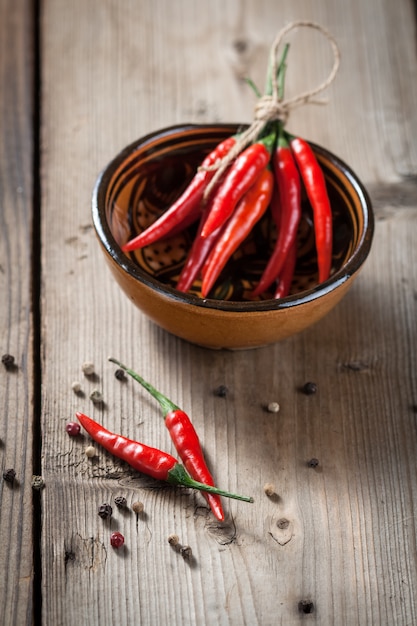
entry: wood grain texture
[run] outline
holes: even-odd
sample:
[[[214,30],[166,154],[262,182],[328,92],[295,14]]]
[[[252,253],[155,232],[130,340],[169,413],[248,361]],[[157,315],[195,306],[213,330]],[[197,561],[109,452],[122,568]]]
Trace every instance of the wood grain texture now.
[[[8,370],[0,363],[0,508],[0,624],[30,624],[32,619],[33,550],[32,543],[32,496],[33,386],[32,341],[33,323],[31,308],[31,238],[33,187],[32,169],[33,147],[32,123],[33,109],[33,17],[28,3],[20,1],[5,1],[0,3],[0,292],[0,355],[9,354],[15,356],[15,366]],[[3,470],[14,467],[17,481],[12,485],[2,479]]]
[[[48,487],[43,491],[43,619],[45,624],[296,624],[305,619],[318,624],[411,624],[417,621],[417,608],[413,588],[416,578],[416,350],[416,185],[417,157],[414,143],[417,94],[414,15],[411,3],[338,2],[252,2],[132,1],[44,1],[42,17],[42,139],[43,153],[42,212],[43,472]],[[352,165],[377,198],[376,240],[369,261],[349,295],[324,321],[302,334],[274,346],[246,352],[209,351],[183,342],[158,329],[133,308],[110,279],[91,227],[90,198],[96,175],[117,150],[145,132],[185,121],[250,121],[254,102],[241,78],[248,74],[262,86],[268,49],[276,31],[288,21],[299,18],[316,20],[331,30],[341,44],[343,64],[325,107],[308,107],[294,113],[289,127],[336,152]],[[214,522],[201,495],[167,487],[135,473],[100,450],[92,462],[83,454],[88,438],[69,439],[64,424],[80,409],[118,432],[172,452],[172,447],[155,403],[131,381],[119,383],[106,357],[111,354],[132,366],[192,415],[219,486],[256,497],[255,505],[226,501],[227,519],[223,525]],[[294,92],[319,79],[330,59],[325,42],[305,35],[294,46],[287,88]],[[144,502],[144,516],[116,510],[107,524],[97,516],[97,507],[119,495]],[[166,540],[174,532],[193,549],[193,560],[185,562]],[[126,548],[119,553],[109,548],[109,533],[117,527],[126,537]],[[96,364],[96,378],[84,378],[79,367],[88,359]],[[306,397],[299,389],[308,379],[318,383],[318,394]],[[89,392],[101,388],[106,403],[100,408],[90,403]],[[269,499],[262,490],[265,483],[274,482],[278,496]],[[221,384],[230,389],[226,398],[218,398],[212,391]],[[79,378],[84,395],[75,396],[70,383]],[[281,404],[277,415],[264,410],[270,400]],[[308,616],[298,609],[301,602],[314,610]],[[314,457],[320,462],[314,469],[307,462]]]

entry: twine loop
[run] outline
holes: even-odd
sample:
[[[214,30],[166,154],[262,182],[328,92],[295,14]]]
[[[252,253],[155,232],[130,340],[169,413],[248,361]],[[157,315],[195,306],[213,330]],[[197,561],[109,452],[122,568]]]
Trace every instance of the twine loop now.
[[[279,31],[271,47],[270,59],[272,95],[265,94],[257,101],[254,111],[254,118],[251,124],[239,137],[232,149],[224,158],[219,160],[207,169],[216,171],[205,191],[204,197],[205,201],[229,165],[244,149],[257,139],[262,131],[269,122],[277,121],[285,126],[291,111],[300,106],[307,104],[325,104],[326,100],[314,98],[317,94],[323,91],[333,82],[340,64],[340,52],[336,40],[330,32],[317,23],[309,21],[296,21],[290,23]],[[330,44],[332,49],[334,60],[332,68],[327,78],[314,88],[287,99],[280,98],[278,80],[278,51],[286,35],[299,27],[303,27],[317,30],[326,37]]]

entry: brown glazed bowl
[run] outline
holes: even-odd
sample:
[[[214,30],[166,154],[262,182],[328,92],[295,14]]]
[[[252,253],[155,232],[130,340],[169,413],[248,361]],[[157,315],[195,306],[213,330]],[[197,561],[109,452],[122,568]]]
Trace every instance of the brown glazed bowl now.
[[[298,239],[297,265],[290,295],[277,301],[270,293],[257,300],[249,300],[248,296],[262,272],[273,245],[273,226],[268,212],[227,265],[209,298],[204,299],[199,296],[200,283],[196,280],[190,292],[185,294],[176,290],[175,286],[193,236],[193,228],[140,250],[123,254],[121,246],[142,230],[172,203],[184,188],[209,150],[226,137],[237,132],[240,127],[232,124],[175,126],[152,133],[134,142],[115,157],[99,176],[93,193],[92,210],[94,226],[106,260],[117,283],[137,307],[160,327],[185,340],[208,348],[248,349],[276,342],[304,330],[322,318],[340,301],[352,284],[370,251],[374,227],[372,207],[366,190],[351,169],[338,158],[321,147],[311,144],[324,172],[333,211],[333,256],[331,277],[322,284],[317,284],[316,254],[311,209],[305,197]]]

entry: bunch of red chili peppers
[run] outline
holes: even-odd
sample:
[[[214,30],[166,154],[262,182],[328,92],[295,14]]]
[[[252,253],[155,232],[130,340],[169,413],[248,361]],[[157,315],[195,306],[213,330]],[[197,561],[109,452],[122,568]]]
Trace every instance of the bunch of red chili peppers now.
[[[173,205],[142,233],[124,245],[123,250],[128,252],[148,245],[199,220],[197,232],[179,279],[176,289],[187,292],[200,274],[202,281],[201,292],[203,297],[207,297],[229,259],[269,208],[277,230],[277,238],[272,254],[251,296],[258,297],[274,285],[274,298],[282,298],[289,293],[295,269],[297,256],[297,232],[301,217],[301,197],[303,184],[313,212],[319,283],[325,281],[330,276],[332,257],[332,213],[323,173],[311,147],[304,139],[290,135],[284,130],[282,122],[267,123],[262,134],[233,160],[206,199],[206,191],[215,173],[215,166],[224,159],[235,146],[240,136],[229,137],[218,145],[205,159],[187,188]],[[278,69],[278,78],[282,94],[286,66],[287,44]],[[271,92],[271,84],[269,79],[266,92]]]
[[[167,453],[117,434],[112,433],[96,422],[82,413],[78,412],[77,417],[82,426],[92,438],[109,452],[119,458],[127,462],[131,467],[156,479],[166,481],[174,485],[180,485],[193,488],[202,491],[215,517],[220,521],[224,520],[224,514],[220,496],[228,497],[247,502],[253,502],[252,498],[231,493],[215,487],[213,478],[207,466],[199,439],[194,427],[188,415],[138,374],[115,359],[109,358],[111,362],[115,363],[150,392],[159,403],[163,413],[166,426],[179,455],[184,465],[180,464],[174,457]]]

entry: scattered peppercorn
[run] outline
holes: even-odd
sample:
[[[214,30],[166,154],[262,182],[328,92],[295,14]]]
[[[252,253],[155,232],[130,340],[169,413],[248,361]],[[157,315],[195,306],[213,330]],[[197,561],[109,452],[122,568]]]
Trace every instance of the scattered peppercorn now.
[[[139,501],[135,501],[132,505],[132,510],[138,515],[142,513],[144,509],[144,507],[143,503]]]
[[[81,425],[76,422],[68,422],[66,426],[66,431],[69,435],[73,437],[77,436],[80,432],[80,426]]]
[[[34,475],[32,478],[32,488],[39,491],[43,489],[45,485],[45,483],[42,477],[43,476]]]
[[[264,486],[264,493],[269,497],[273,496],[276,493],[274,484],[272,483],[266,483]]]
[[[14,367],[15,363],[15,357],[10,354],[5,354],[3,355],[2,356],[2,362],[6,369],[11,369]]]
[[[168,543],[173,546],[178,546],[179,542],[179,538],[178,535],[174,534],[170,534],[168,537]]]
[[[119,368],[118,370],[117,368],[114,374],[117,380],[122,381],[126,379],[126,375],[123,369]]]
[[[221,385],[214,389],[214,395],[220,397],[225,398],[227,395],[229,391],[226,385]]]
[[[186,560],[190,560],[192,556],[192,550],[190,546],[186,545],[187,546],[182,546],[180,549],[180,553],[182,557]]]
[[[94,374],[95,370],[94,364],[91,362],[84,362],[82,365],[82,372],[87,376],[91,376]]]
[[[127,502],[126,498],[122,496],[119,496],[115,498],[114,501],[117,507],[121,509],[125,508],[127,506]]]
[[[79,394],[81,391],[81,386],[80,382],[76,381],[74,381],[71,386],[72,389],[75,394]]]
[[[88,446],[85,450],[85,455],[89,458],[94,458],[96,455],[96,451],[94,447],[92,446]]]
[[[299,611],[305,614],[310,614],[314,612],[314,606],[313,602],[307,600],[303,600],[299,602],[298,607]]]
[[[13,484],[15,480],[16,476],[16,473],[14,469],[10,468],[3,471],[3,479],[7,482],[11,484]]]
[[[307,465],[312,468],[314,468],[318,466],[319,464],[319,462],[317,458],[312,458],[308,461]]]
[[[268,404],[267,407],[268,412],[276,413],[279,412],[280,408],[279,404],[276,402],[272,402]]]
[[[318,387],[316,383],[312,382],[306,382],[303,387],[302,390],[304,394],[308,395],[312,395],[316,393],[318,389]]]
[[[96,389],[91,392],[90,396],[89,396],[93,403],[98,404],[99,404],[103,402],[103,396],[101,392],[98,390]]]
[[[116,532],[111,533],[110,540],[111,546],[117,549],[123,546],[124,542],[124,536],[118,531],[114,531]]]
[[[107,519],[112,516],[112,508],[109,504],[105,503],[105,504],[100,505],[98,509],[98,515],[103,519]]]

